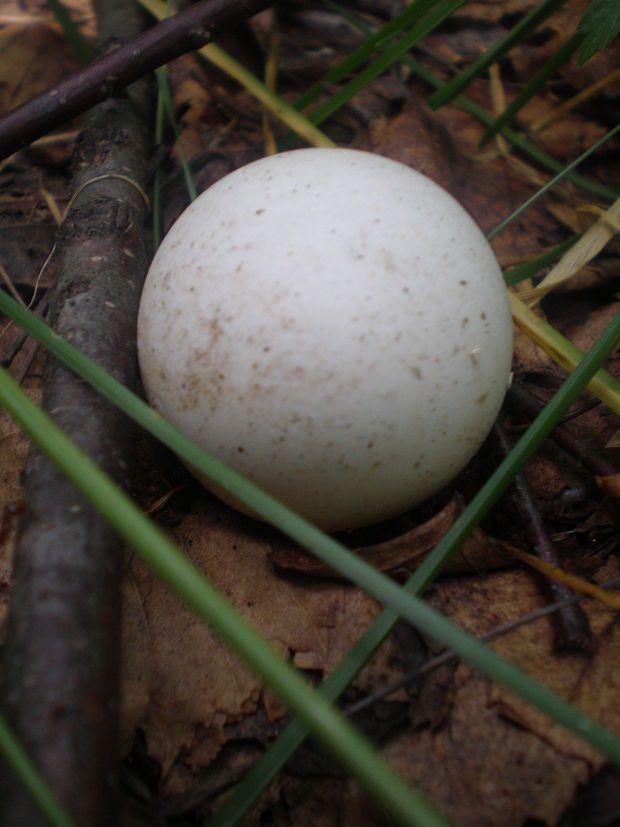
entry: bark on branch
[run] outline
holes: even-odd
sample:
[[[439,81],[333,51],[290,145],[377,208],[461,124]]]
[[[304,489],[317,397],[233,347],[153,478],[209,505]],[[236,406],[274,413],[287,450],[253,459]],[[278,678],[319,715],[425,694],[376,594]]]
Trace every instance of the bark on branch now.
[[[0,121],[0,161],[76,115],[105,100],[158,67],[187,52],[201,47],[219,34],[242,22],[246,18],[271,5],[271,0],[200,0],[180,13],[151,27],[131,41],[104,55],[57,85],[32,99],[10,113]],[[111,37],[118,38],[118,32],[110,32]]]
[[[121,547],[111,530],[44,457],[31,454],[26,480],[27,508],[18,531],[11,610],[7,632],[4,691],[8,717],[30,753],[77,824],[87,827],[107,827],[116,823],[114,786],[117,763],[117,728]],[[75,202],[58,233],[58,282],[50,311],[53,327],[126,385],[136,386],[135,327],[139,293],[148,262],[142,238],[146,207],[140,190],[146,186],[150,104],[148,86],[143,80],[122,97],[112,98],[92,111],[87,128],[78,139],[73,166]],[[49,360],[44,373],[43,406],[103,469],[123,484],[131,466],[132,429],[117,410],[54,360]],[[5,827],[42,827],[44,820],[14,779],[6,779],[10,788],[0,794],[0,823]],[[136,7],[125,0],[106,0],[98,17],[100,36],[134,37],[138,27]]]

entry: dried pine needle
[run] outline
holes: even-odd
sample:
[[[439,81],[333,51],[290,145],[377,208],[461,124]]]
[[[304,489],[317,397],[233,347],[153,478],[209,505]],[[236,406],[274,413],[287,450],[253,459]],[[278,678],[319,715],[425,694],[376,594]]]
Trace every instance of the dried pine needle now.
[[[311,145],[319,147],[335,147],[334,143],[307,119],[268,88],[249,71],[214,43],[210,43],[200,49],[199,53],[203,58],[235,80],[244,88],[273,115]],[[159,20],[163,19],[166,14],[166,5],[160,0],[139,0],[140,4]]]
[[[620,67],[610,73],[605,77],[595,82],[571,98],[544,115],[531,124],[529,128],[531,132],[541,131],[559,119],[564,115],[576,108],[606,87],[620,79]]]
[[[41,194],[56,224],[59,225],[62,223],[62,214],[56,200],[50,191],[41,185],[40,190]]]
[[[579,576],[566,571],[550,564],[534,555],[512,546],[509,550],[511,554],[531,567],[544,574],[553,580],[569,587],[574,591],[591,597],[616,610],[620,610],[620,592],[603,589]]]

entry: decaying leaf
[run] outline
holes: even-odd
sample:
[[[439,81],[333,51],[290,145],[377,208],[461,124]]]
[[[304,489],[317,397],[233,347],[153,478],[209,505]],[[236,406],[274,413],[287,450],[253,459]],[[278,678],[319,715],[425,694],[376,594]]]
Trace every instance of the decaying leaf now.
[[[22,26],[17,24],[0,29],[0,111],[3,115],[35,95],[43,91],[76,68],[76,63],[69,48],[60,34],[45,24]]]
[[[178,765],[186,766],[188,775],[213,761],[227,741],[226,728],[257,712],[265,700],[262,686],[160,582],[136,560],[132,558],[126,575],[123,702],[125,745],[131,744],[136,727],[144,731],[149,754],[159,762],[162,772],[162,788],[167,794],[187,789],[190,777],[184,779]],[[378,614],[379,604],[359,591],[339,583],[284,579],[276,575],[267,557],[271,532],[263,526],[240,516],[213,500],[198,503],[170,534],[190,558],[274,646],[278,652],[301,669],[328,674]],[[390,646],[360,675],[360,687],[370,687],[390,675]],[[268,717],[274,722],[284,713],[279,705],[268,699]]]
[[[462,500],[455,495],[448,504],[426,522],[411,530],[394,538],[375,545],[356,548],[356,552],[363,560],[379,570],[402,579],[414,571],[455,521],[464,508]],[[505,565],[511,558],[509,544],[489,536],[478,527],[470,536],[444,569],[447,573],[480,571]],[[274,565],[283,571],[296,571],[320,577],[342,577],[318,559],[281,539],[269,552],[269,558]]]
[[[410,701],[410,725],[403,722],[384,737],[385,753],[409,779],[430,794],[458,825],[519,826],[529,817],[553,826],[578,789],[603,762],[594,751],[464,665],[456,669],[447,667],[418,681]],[[217,766],[218,756],[236,754],[242,763],[251,759],[239,738],[250,737],[255,749],[273,736],[273,728],[283,711],[190,614],[136,561],[131,562],[126,588],[125,731],[128,744],[137,726],[143,731],[149,755],[161,766],[160,794],[178,804],[203,780],[212,794],[215,783],[208,768]],[[300,668],[325,675],[377,614],[378,605],[354,588],[312,578],[284,579],[271,569],[266,551],[270,531],[210,501],[193,509],[171,533],[191,557],[252,623]],[[557,655],[553,649],[553,629],[548,616],[515,630],[493,643],[494,649],[613,729],[620,729],[613,672],[620,633],[613,613],[607,607],[585,602],[595,641],[594,657]],[[544,605],[537,581],[525,570],[504,571],[450,578],[434,586],[428,598],[435,607],[478,636]],[[295,778],[286,774],[249,823],[266,811],[280,824],[303,823],[325,784],[336,812],[359,813],[364,800],[351,782],[316,778],[314,764],[312,796],[302,795]],[[356,683],[357,692],[371,692],[397,677],[402,667],[393,641]],[[362,823],[371,827],[383,825],[382,817],[371,809]],[[385,705],[401,709],[405,696],[400,692]],[[606,579],[615,575],[612,565],[599,576]],[[332,824],[327,815],[316,823]]]
[[[450,712],[441,730],[404,731],[390,742],[385,751],[412,782],[422,785],[459,825],[494,827],[516,827],[534,818],[547,825],[555,825],[580,784],[603,763],[602,756],[497,685],[491,685],[463,664],[455,672]],[[494,649],[616,732],[620,731],[620,719],[617,708],[617,678],[612,675],[620,639],[620,631],[615,613],[597,603],[584,603],[595,638],[595,654],[591,657],[553,654],[553,623],[546,617],[508,633],[491,645]],[[476,635],[540,607],[541,597],[534,579],[522,571],[504,571],[477,578],[465,577],[440,584],[433,591],[432,604]],[[599,574],[605,579],[618,575],[616,563]]]
[[[605,494],[616,499],[620,498],[620,474],[613,474],[615,475],[601,476],[597,476],[596,479],[597,484]]]

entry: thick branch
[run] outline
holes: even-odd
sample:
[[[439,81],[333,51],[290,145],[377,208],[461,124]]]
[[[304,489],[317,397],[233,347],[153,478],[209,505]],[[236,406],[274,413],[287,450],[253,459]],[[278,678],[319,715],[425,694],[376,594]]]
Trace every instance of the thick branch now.
[[[117,763],[117,736],[121,545],[110,529],[44,457],[31,454],[26,479],[27,510],[20,524],[15,556],[14,583],[5,654],[5,693],[7,712],[15,730],[78,825],[104,827],[116,823],[114,785]],[[53,327],[129,387],[136,385],[135,327],[139,294],[147,263],[142,234],[146,207],[139,188],[145,188],[149,140],[149,91],[143,80],[121,99],[111,99],[94,110],[75,148],[74,172],[75,203],[58,233],[58,283],[50,310]],[[44,371],[43,405],[65,431],[121,485],[125,482],[131,462],[132,430],[117,410],[53,359]],[[0,794],[0,823],[5,827],[39,827],[44,821],[14,779],[7,779],[7,790]],[[99,17],[101,37],[114,30],[119,37],[135,35],[136,25],[127,21],[136,8],[122,0],[106,0],[104,14]],[[115,175],[133,179],[135,185]]]
[[[200,0],[175,16],[156,24],[134,39],[94,61],[83,70],[72,75],[53,88],[37,96],[13,111],[0,121],[0,159],[6,157],[62,124],[74,116],[105,100],[158,67],[187,52],[201,47],[217,35],[238,24],[248,17],[271,5],[271,0]]]

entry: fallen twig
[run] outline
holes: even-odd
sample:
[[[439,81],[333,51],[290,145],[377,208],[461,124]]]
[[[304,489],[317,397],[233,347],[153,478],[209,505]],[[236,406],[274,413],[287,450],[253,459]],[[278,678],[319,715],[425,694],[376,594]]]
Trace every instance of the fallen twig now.
[[[559,569],[560,565],[556,550],[547,532],[542,518],[523,475],[519,473],[515,478],[511,491],[512,500],[523,522],[525,533],[537,556],[547,563]],[[579,605],[570,601],[554,615],[556,635],[555,647],[559,651],[570,651],[589,652],[592,644],[591,634],[587,617]],[[565,601],[574,596],[573,591],[563,584],[546,578],[543,583],[546,592],[554,603]],[[504,456],[509,454],[511,447],[500,423],[495,424],[495,435]]]
[[[352,716],[358,713],[398,691],[420,677],[450,662],[458,662],[459,657],[447,649],[435,656],[414,667],[396,680],[345,708],[345,715]],[[588,596],[579,594],[552,603],[497,626],[480,636],[480,640],[486,643],[493,641],[543,617],[551,615],[572,605],[576,605]],[[616,588],[620,583],[620,579],[616,578],[601,585],[601,589]]]
[[[593,474],[601,477],[610,476],[616,473],[616,468],[607,460],[595,452],[591,446],[575,435],[571,428],[564,424],[560,424],[552,431],[551,438]],[[515,381],[507,394],[507,402],[515,409],[533,419],[539,414],[542,407],[523,385]]]
[[[83,69],[9,113],[0,123],[0,159],[6,157],[77,115],[108,98],[167,62],[189,51],[202,47],[216,36],[270,5],[270,0],[200,0],[178,14],[151,27],[135,38],[102,56]],[[110,36],[116,38],[117,33],[111,32]]]
[[[120,582],[123,549],[116,536],[49,461],[33,451],[28,464],[25,490],[26,510],[19,524],[15,553],[14,580],[5,654],[4,690],[7,714],[17,735],[77,824],[92,827],[115,825],[115,779],[118,762],[117,734],[120,628]],[[147,263],[143,234],[148,155],[150,148],[150,86],[143,80],[120,99],[112,98],[94,110],[76,144],[73,169],[74,196],[56,239],[58,283],[49,304],[52,327],[127,385],[136,386],[135,327],[139,294]],[[125,484],[131,464],[133,429],[118,410],[52,358],[43,371],[43,405],[63,429],[120,484]],[[33,803],[13,779],[6,779],[6,788],[0,796],[2,827],[39,827],[45,823]],[[100,36],[134,37],[139,24],[125,0],[106,0],[97,9]]]

